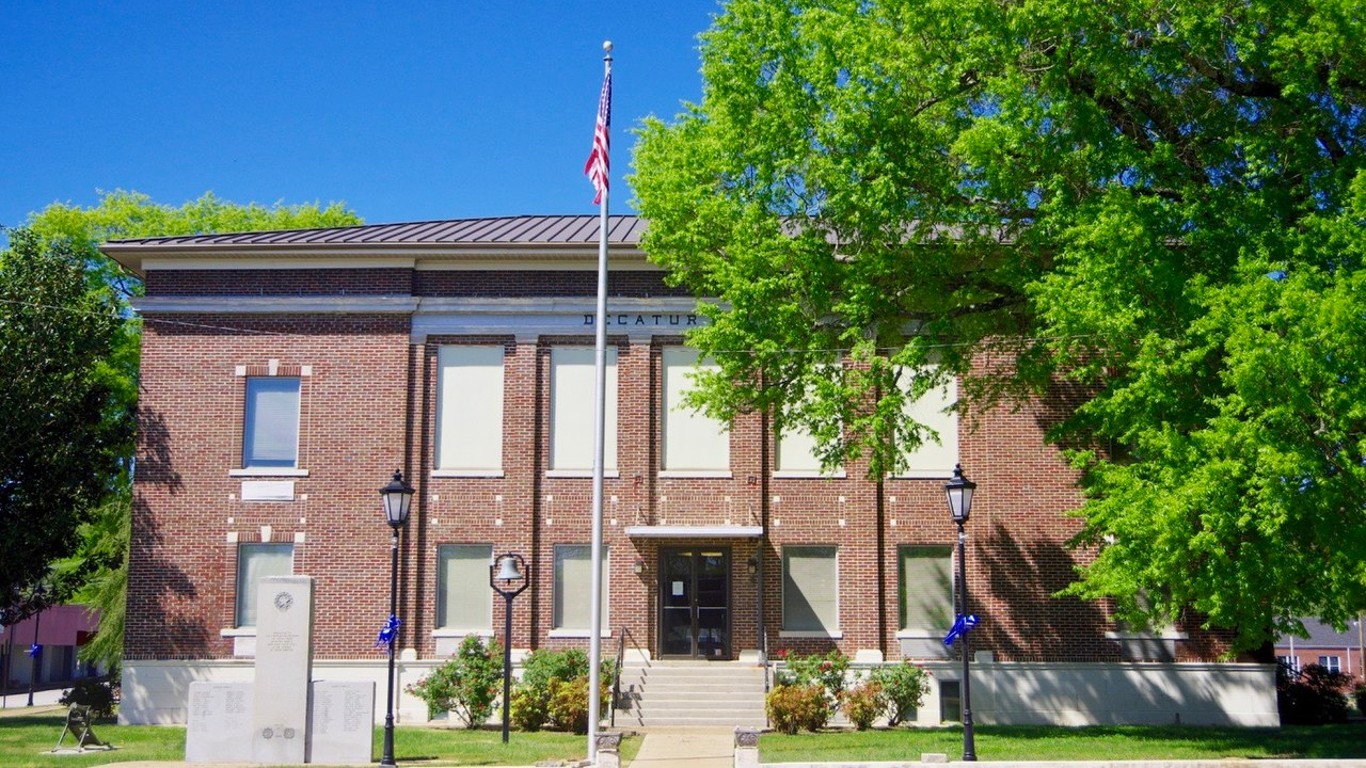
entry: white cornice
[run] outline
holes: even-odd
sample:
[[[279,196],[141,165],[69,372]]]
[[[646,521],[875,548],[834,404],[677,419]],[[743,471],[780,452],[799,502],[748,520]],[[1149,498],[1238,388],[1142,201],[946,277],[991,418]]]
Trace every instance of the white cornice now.
[[[342,314],[411,313],[417,309],[418,300],[412,297],[360,296],[283,296],[279,297],[233,296],[206,296],[202,297],[144,297],[134,301],[133,308],[141,313],[173,314],[196,313],[233,314]]]
[[[174,258],[160,254],[155,257],[144,258],[141,263],[143,271],[194,270],[245,270],[326,269],[415,268],[416,260],[410,256],[377,257],[372,255],[366,257],[325,262],[317,258],[279,257],[258,257],[246,258],[198,255],[188,258]]]
[[[447,244],[192,244],[158,245],[107,243],[100,248],[118,263],[143,276],[148,270],[233,269],[350,269],[372,267],[435,269],[561,270],[569,264],[594,269],[597,261],[597,244],[481,244],[473,245]],[[609,249],[613,269],[638,270],[658,270],[638,247],[616,245]]]

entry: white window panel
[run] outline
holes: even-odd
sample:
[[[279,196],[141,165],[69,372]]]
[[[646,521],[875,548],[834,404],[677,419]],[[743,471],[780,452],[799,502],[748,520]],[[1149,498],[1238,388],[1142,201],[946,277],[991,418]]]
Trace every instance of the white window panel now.
[[[594,462],[596,375],[596,356],[594,348],[556,347],[551,350],[551,442],[550,469],[558,471],[592,471]],[[617,462],[617,349],[607,348],[605,361],[604,471],[616,471]]]
[[[952,548],[948,546],[904,546],[899,548],[900,628],[904,631],[935,632],[946,632],[953,623],[954,610],[953,587]]]
[[[251,377],[246,379],[246,392],[244,404],[243,468],[297,468],[300,400],[300,379],[293,377]]]
[[[783,630],[791,632],[818,632],[832,635],[839,632],[837,547],[833,546],[784,546],[782,551],[783,565]]]
[[[256,627],[259,586],[261,579],[270,576],[287,576],[293,573],[293,545],[288,543],[254,543],[238,545],[235,621],[238,627]]]
[[[489,571],[492,561],[492,544],[448,544],[438,546],[437,560],[438,584],[436,628],[441,629],[454,629],[474,631],[490,630],[492,619],[492,590],[489,586]]]
[[[957,403],[957,380],[951,380],[943,387],[929,391],[916,401],[907,403],[904,412],[907,417],[927,426],[939,435],[937,442],[932,438],[927,438],[916,451],[905,451],[906,467],[901,476],[908,477],[950,478],[958,460],[958,442],[959,434],[957,413],[946,410]],[[909,392],[910,376],[902,375],[901,384],[905,390]]]
[[[816,454],[816,442],[809,432],[794,425],[789,425],[780,434],[776,448],[775,467],[777,472],[800,474],[818,474],[821,470],[820,462]]]
[[[698,351],[686,348],[671,347],[663,349],[663,469],[672,472],[708,472],[729,471],[729,434],[725,424],[683,405],[683,397],[692,387],[691,375],[695,368],[718,370],[714,363],[698,363]]]
[[[554,550],[553,622],[553,629],[590,632],[591,614],[591,545],[555,545]],[[600,575],[602,582],[602,632],[611,627],[609,616],[610,548],[603,546]]]
[[[500,472],[502,467],[504,380],[504,347],[498,346],[443,346],[438,353],[438,383],[436,465],[437,470],[457,470],[477,472]]]

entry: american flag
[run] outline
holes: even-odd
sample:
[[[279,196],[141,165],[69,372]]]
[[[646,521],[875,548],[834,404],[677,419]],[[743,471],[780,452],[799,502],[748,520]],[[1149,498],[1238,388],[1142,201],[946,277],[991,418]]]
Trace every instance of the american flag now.
[[[594,133],[592,149],[585,165],[584,172],[589,178],[597,193],[594,199],[595,204],[601,203],[603,196],[609,189],[609,164],[611,97],[611,75],[609,71],[605,76],[601,92]]]

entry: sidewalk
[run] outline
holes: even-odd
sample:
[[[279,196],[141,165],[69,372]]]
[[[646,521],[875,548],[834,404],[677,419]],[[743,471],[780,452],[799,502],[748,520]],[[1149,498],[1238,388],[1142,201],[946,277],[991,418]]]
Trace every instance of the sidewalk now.
[[[672,728],[657,727],[646,730],[642,747],[630,765],[634,768],[732,768],[734,734],[731,728],[682,727]]]

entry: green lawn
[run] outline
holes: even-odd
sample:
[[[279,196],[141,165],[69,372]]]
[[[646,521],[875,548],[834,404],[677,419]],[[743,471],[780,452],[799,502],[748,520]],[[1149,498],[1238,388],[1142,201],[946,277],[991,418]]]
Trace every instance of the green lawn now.
[[[1279,729],[1114,726],[1075,727],[977,726],[974,731],[977,760],[1172,760],[1238,758],[1366,758],[1366,722],[1327,726],[1288,726]],[[962,728],[926,729],[899,728],[894,730],[836,731],[789,736],[773,733],[764,734],[759,742],[761,762],[824,761],[919,761],[921,753],[944,753],[953,761],[962,757]]]
[[[118,749],[79,755],[54,755],[49,753],[62,731],[64,714],[59,711],[32,715],[8,715],[0,718],[0,766],[7,768],[83,768],[135,761],[178,761],[184,759],[185,731],[183,727],[163,726],[124,726],[96,723],[93,730],[100,739],[114,745]],[[529,733],[512,732],[508,745],[501,744],[501,731],[453,729],[434,727],[399,727],[395,734],[395,755],[397,762],[428,766],[473,765],[533,765],[541,761],[582,759],[587,753],[586,736],[552,732]],[[623,758],[630,759],[639,750],[641,738],[625,738],[622,747]],[[382,752],[382,729],[376,728],[374,755],[377,760]],[[67,745],[73,744],[68,735]]]

